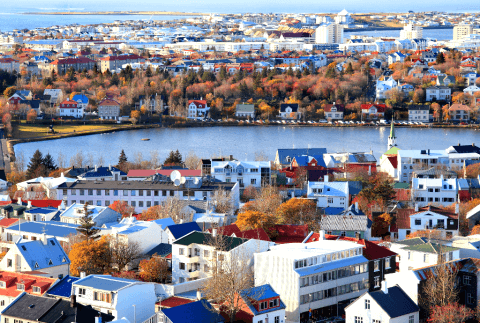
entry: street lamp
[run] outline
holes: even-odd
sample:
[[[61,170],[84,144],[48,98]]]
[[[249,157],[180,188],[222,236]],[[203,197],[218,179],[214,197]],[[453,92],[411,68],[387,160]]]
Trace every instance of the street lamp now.
[[[134,304],[132,305],[134,309],[134,323],[136,323],[136,305]]]

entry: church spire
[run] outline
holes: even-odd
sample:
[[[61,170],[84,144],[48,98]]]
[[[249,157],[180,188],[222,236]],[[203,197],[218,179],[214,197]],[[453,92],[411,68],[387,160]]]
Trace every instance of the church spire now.
[[[392,120],[391,125],[390,134],[388,138],[388,150],[392,148],[397,146],[396,143],[396,139],[394,125],[394,119],[392,115]]]

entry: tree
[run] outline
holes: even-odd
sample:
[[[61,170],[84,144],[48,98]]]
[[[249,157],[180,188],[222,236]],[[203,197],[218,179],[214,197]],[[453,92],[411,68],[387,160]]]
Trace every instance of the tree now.
[[[49,173],[57,169],[57,167],[53,158],[48,152],[43,159],[43,164],[47,173]]]
[[[480,234],[480,225],[475,225],[472,229],[470,234],[473,235],[475,235]]]
[[[258,191],[257,190],[253,185],[248,185],[244,190],[242,196],[243,199],[248,201],[253,199],[258,195]]]
[[[225,189],[221,188],[214,190],[212,198],[211,199],[212,204],[215,206],[215,212],[219,213],[230,214],[234,211],[234,208],[232,194],[231,192],[227,192]]]
[[[84,237],[87,241],[91,240],[95,240],[99,238],[100,237],[98,234],[101,230],[95,227],[95,223],[92,219],[92,215],[94,212],[87,207],[89,206],[88,202],[84,204],[83,213],[82,217],[80,217],[80,226],[76,228],[77,231],[84,236]]]
[[[36,121],[37,116],[37,112],[35,110],[31,109],[28,113],[26,118],[27,122],[31,122],[32,123]]]
[[[141,112],[137,110],[133,110],[132,112],[131,110],[131,116],[130,121],[134,124],[135,124],[140,120],[141,116]]]
[[[139,243],[135,241],[131,242],[126,242],[118,241],[118,239],[112,238],[110,242],[110,246],[111,260],[113,267],[119,272],[124,270],[128,264],[137,259],[140,258],[141,254],[140,247]]]
[[[389,227],[392,222],[392,216],[388,213],[384,213],[374,218],[372,226],[372,236],[377,237],[382,237],[388,234],[389,232]]]
[[[120,200],[118,200],[109,205],[109,208],[121,214],[122,218],[123,218],[127,217],[131,215],[135,212],[135,208],[131,206],[128,205],[128,202]]]
[[[175,152],[172,149],[170,152],[168,156],[164,162],[165,165],[182,165],[183,163],[182,156],[177,149]]]
[[[442,53],[438,53],[436,59],[436,64],[440,65],[441,64],[445,63],[445,61],[444,54]]]
[[[71,262],[70,267],[70,274],[78,277],[83,270],[87,275],[94,274],[100,274],[109,273],[111,269],[111,257],[108,238],[104,236],[97,240],[86,240],[74,244],[69,254],[69,258]]]
[[[276,223],[276,218],[272,215],[267,215],[261,212],[252,210],[247,210],[238,214],[237,217],[236,225],[243,231],[261,228],[265,230],[268,233],[272,231],[272,229]]]
[[[196,170],[201,168],[202,162],[200,158],[192,151],[189,151],[186,157],[185,158],[185,167],[187,167],[189,169]]]
[[[16,90],[16,87],[14,86],[9,86],[11,87],[7,87],[4,91],[3,94],[7,99],[11,97],[11,96],[15,94]]]
[[[139,268],[140,272],[139,274],[143,281],[149,282],[164,283],[168,279],[169,275],[169,266],[167,261],[157,256],[156,252],[149,260],[144,260],[140,261]]]
[[[474,311],[470,309],[463,305],[461,305],[455,302],[456,303],[450,303],[444,306],[434,306],[431,310],[430,316],[427,322],[436,323],[461,323],[466,322],[466,320],[474,316]]]
[[[37,177],[42,176],[45,174],[44,161],[42,153],[37,149],[31,159],[27,167],[27,169],[26,173],[27,179],[29,179]]]
[[[280,205],[277,210],[277,223],[286,224],[307,224],[310,231],[319,231],[319,223],[320,219],[317,210],[316,203],[312,200],[292,198],[285,202]]]
[[[121,170],[122,169],[126,166],[127,162],[127,158],[125,153],[123,149],[122,150],[119,157],[118,166]]]
[[[137,218],[139,220],[149,221],[152,220],[161,219],[163,215],[163,213],[162,206],[158,205],[155,205],[148,208],[148,209],[143,211]]]

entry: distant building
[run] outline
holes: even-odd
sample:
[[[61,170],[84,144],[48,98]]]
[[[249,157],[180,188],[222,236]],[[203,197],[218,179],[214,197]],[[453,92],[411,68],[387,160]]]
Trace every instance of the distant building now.
[[[336,23],[328,23],[321,25],[316,29],[315,34],[315,43],[320,44],[339,44],[343,43],[344,33],[344,26],[340,24]]]
[[[109,119],[118,120],[120,116],[120,104],[114,100],[108,99],[104,99],[106,100],[101,101],[98,106],[98,117],[102,119]]]
[[[400,31],[400,39],[422,39],[423,37],[423,29],[421,26],[417,26],[412,23],[408,23],[410,24],[405,25],[403,30]]]
[[[467,37],[471,34],[473,34],[473,25],[467,24],[460,24],[453,27],[453,41],[461,40],[462,39]]]

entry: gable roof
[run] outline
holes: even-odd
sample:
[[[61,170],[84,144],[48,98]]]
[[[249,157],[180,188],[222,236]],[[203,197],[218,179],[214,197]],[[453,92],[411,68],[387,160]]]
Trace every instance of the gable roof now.
[[[75,307],[71,307],[70,301],[62,299],[58,302],[43,315],[40,319],[41,322],[46,323],[58,323],[95,322],[96,318],[100,315],[102,319],[101,322],[109,322],[115,319],[113,315],[102,313],[95,309],[90,305],[85,305],[77,303]]]
[[[68,298],[71,296],[72,286],[75,282],[79,280],[81,278],[70,276],[71,275],[66,275],[65,277],[58,282],[52,287],[47,291],[47,294],[60,297]]]
[[[21,240],[15,244],[17,245],[19,251],[32,270],[40,270],[44,268],[49,268],[66,264],[70,264],[69,258],[56,238],[48,238],[45,245],[41,240],[29,241],[25,241]]]
[[[295,148],[293,149],[279,149],[277,150],[277,154],[280,164],[289,164],[294,157],[305,155],[320,156],[322,156],[327,153],[327,149],[325,148]],[[289,157],[291,161],[287,161],[287,157]]]
[[[240,295],[247,306],[254,315],[254,316],[267,313],[273,311],[286,308],[285,304],[280,300],[278,307],[270,308],[261,311],[257,311],[253,303],[258,303],[259,301],[271,299],[280,296],[275,291],[268,283],[264,285],[258,286],[247,289],[240,292]]]
[[[236,234],[234,235],[238,237],[241,235],[241,231],[235,223],[225,226],[222,226],[217,228],[217,233],[220,234],[228,236],[232,236],[232,234]],[[212,232],[212,230],[211,228],[206,231],[208,232]]]
[[[237,112],[250,113],[254,113],[255,111],[254,105],[252,104],[237,104],[236,106],[236,110]]]
[[[174,237],[176,239],[178,239],[192,232],[193,231],[201,231],[201,229],[197,223],[195,222],[187,222],[187,223],[172,225],[166,227]]]
[[[381,290],[368,293],[373,299],[390,317],[390,318],[394,318],[409,314],[414,313],[419,311],[419,307],[413,301],[398,285],[388,288],[388,293],[386,294]]]
[[[275,225],[273,230],[277,231],[278,235],[275,239],[276,244],[293,243],[298,243],[303,241],[306,237],[308,233],[308,225],[290,225]]]
[[[199,301],[190,303],[162,310],[163,314],[173,323],[188,323],[192,322],[199,323],[208,323],[223,322],[225,321],[221,315],[217,313],[212,310],[212,305],[208,301],[204,300]]]
[[[2,316],[8,316],[20,318],[26,320],[33,321],[37,321],[51,309],[59,300],[55,299],[31,295],[25,293],[15,300],[7,309],[2,312]]]
[[[172,245],[170,244],[165,243],[161,243],[159,244],[150,250],[145,253],[147,255],[152,256],[155,254],[156,254],[160,257],[166,257],[172,253]]]
[[[280,112],[285,112],[286,110],[286,108],[290,107],[292,110],[292,112],[297,112],[298,110],[298,104],[288,104],[284,103],[286,104],[281,104],[280,107]]]
[[[427,243],[408,246],[403,248],[405,250],[416,251],[420,252],[437,254],[442,253],[459,250],[459,248],[452,247],[443,245],[437,243],[427,242]]]
[[[187,246],[191,244],[207,245],[212,238],[212,234],[202,232],[194,231],[185,236],[178,240],[174,241],[174,244],[178,244]],[[225,248],[227,252],[246,242],[248,239],[227,236],[223,236],[225,243]]]

